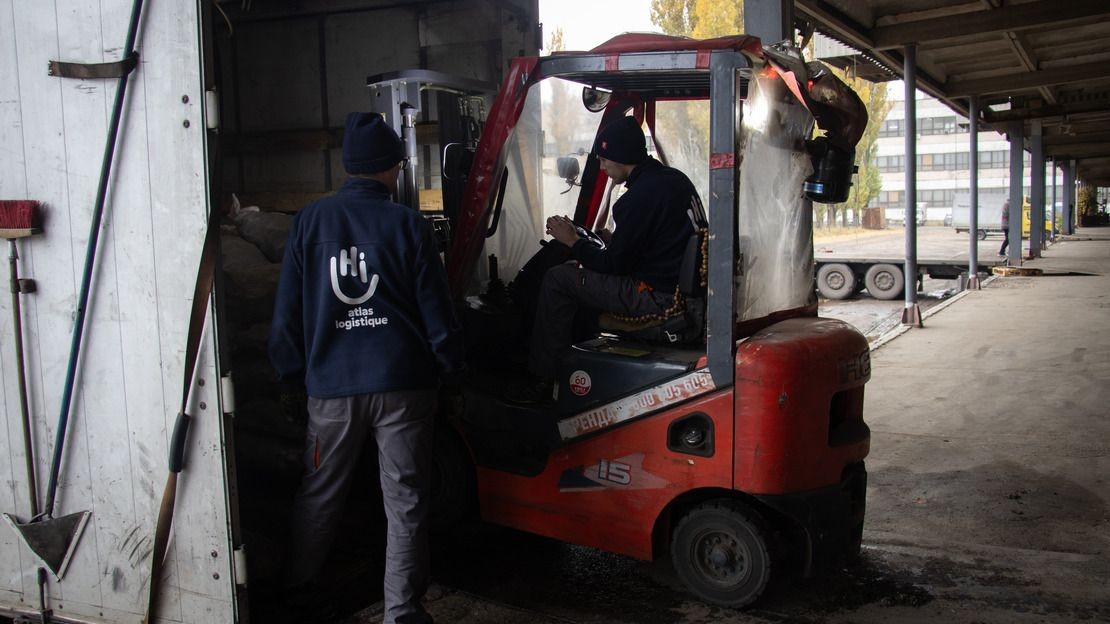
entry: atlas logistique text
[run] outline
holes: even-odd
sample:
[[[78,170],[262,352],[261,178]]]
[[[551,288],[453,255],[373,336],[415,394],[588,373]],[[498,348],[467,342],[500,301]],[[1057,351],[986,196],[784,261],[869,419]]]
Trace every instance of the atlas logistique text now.
[[[346,330],[362,327],[375,327],[388,325],[389,320],[388,317],[375,317],[373,308],[367,308],[357,307],[348,311],[347,319],[336,320],[336,328]]]

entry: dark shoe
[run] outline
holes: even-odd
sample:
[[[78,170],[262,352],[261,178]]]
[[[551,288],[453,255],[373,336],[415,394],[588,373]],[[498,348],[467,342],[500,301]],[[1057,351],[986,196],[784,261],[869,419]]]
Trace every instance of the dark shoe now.
[[[524,385],[511,388],[505,393],[505,400],[509,402],[524,405],[530,405],[549,404],[554,402],[553,392],[554,388],[553,381],[543,380],[536,380]]]

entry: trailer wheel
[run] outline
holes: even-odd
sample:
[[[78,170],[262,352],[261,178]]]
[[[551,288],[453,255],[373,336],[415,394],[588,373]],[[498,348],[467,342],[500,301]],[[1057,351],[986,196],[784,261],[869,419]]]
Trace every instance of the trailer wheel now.
[[[864,281],[867,289],[874,298],[882,300],[892,300],[898,298],[902,293],[904,286],[904,277],[902,268],[891,264],[877,264],[872,266],[867,270]]]
[[[822,264],[817,273],[817,288],[820,294],[828,299],[839,300],[847,299],[856,292],[856,276],[848,265],[840,263]]]
[[[674,531],[671,548],[672,561],[678,576],[691,592],[707,602],[724,607],[735,608],[747,606],[759,598],[770,580],[772,563],[767,540],[769,534],[761,518],[753,511],[736,502],[723,500],[705,503],[696,507],[681,519]]]
[[[978,231],[977,229],[977,236],[978,240],[982,241],[987,239],[987,231],[983,229],[979,229]]]

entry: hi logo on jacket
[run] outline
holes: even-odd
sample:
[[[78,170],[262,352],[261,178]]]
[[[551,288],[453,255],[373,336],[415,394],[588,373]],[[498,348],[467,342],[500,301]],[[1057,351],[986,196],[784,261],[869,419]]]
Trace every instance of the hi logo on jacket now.
[[[379,275],[368,276],[364,253],[358,252],[357,247],[352,246],[348,249],[341,250],[338,259],[335,255],[330,258],[330,281],[333,292],[340,301],[350,305],[359,305],[370,299],[375,293],[379,280]],[[367,284],[365,292],[355,297],[348,296],[340,286],[339,277],[345,277],[349,275],[358,278],[363,285]],[[358,266],[355,265],[356,253],[358,258]]]

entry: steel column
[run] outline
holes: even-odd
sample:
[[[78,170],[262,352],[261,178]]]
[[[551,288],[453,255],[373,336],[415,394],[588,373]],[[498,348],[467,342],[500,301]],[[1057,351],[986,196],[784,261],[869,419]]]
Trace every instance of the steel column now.
[[[1030,177],[1031,182],[1030,197],[1031,204],[1030,217],[1030,257],[1041,257],[1041,253],[1045,246],[1043,225],[1045,220],[1045,161],[1044,157],[1042,124],[1041,120],[1032,120],[1031,125],[1031,135],[1030,140],[1031,154]]]
[[[1010,205],[1008,234],[1010,243],[1007,252],[1007,264],[1013,266],[1020,266],[1022,258],[1021,254],[1022,244],[1023,184],[1023,150],[1024,131],[1023,122],[1019,121],[1011,123],[1009,134],[1009,201]]]
[[[905,229],[905,288],[905,307],[902,318],[903,324],[919,327],[923,326],[917,301],[916,196],[916,46],[909,45],[904,48],[905,118],[905,192],[906,196]]]
[[[1057,208],[1056,208],[1058,200],[1057,185],[1057,163],[1053,158],[1051,167],[1052,179],[1052,183],[1051,218],[1050,220],[1052,225],[1050,231],[1050,237],[1054,242],[1056,238],[1057,216]]]
[[[969,241],[969,258],[967,288],[971,290],[980,290],[980,285],[978,270],[978,194],[979,190],[978,167],[978,129],[979,101],[978,96],[970,96],[969,101],[969,227],[968,233]]]
[[[1063,186],[1062,190],[1063,200],[1064,216],[1063,233],[1069,235],[1074,234],[1074,230],[1075,224],[1076,190],[1075,186],[1076,168],[1074,160],[1065,161],[1063,173]]]
[[[749,35],[757,36],[765,43],[776,43],[788,39],[793,40],[793,0],[744,0],[743,8],[744,32]]]

